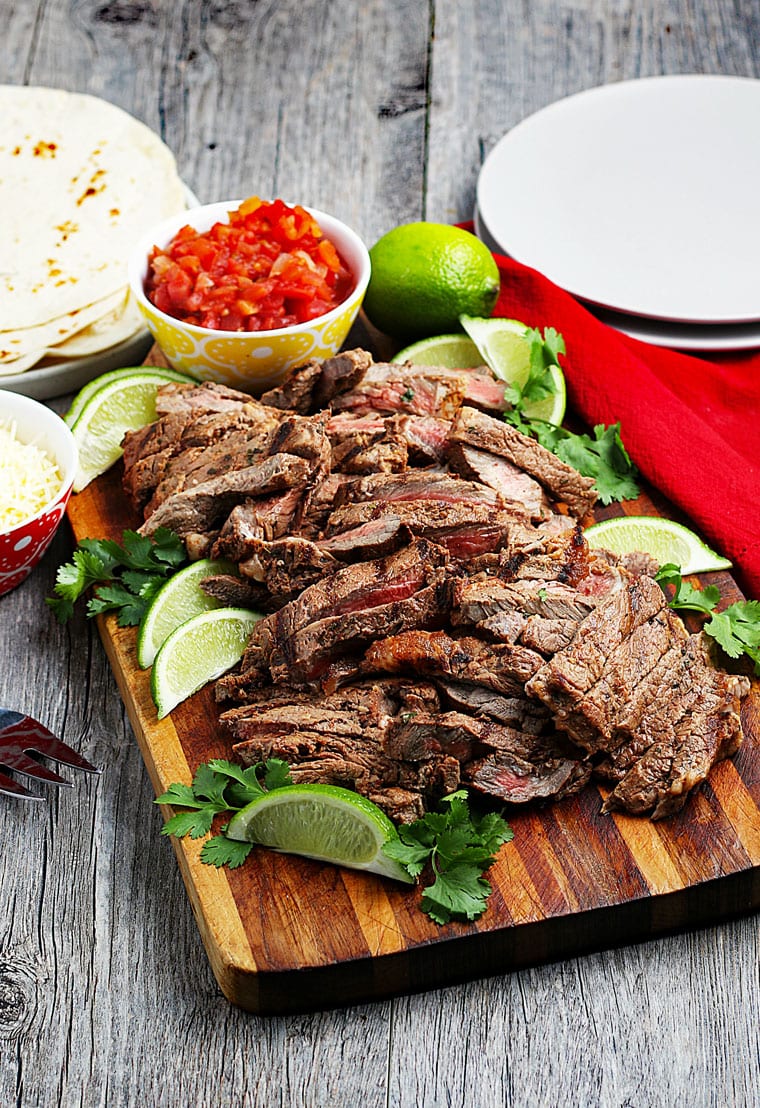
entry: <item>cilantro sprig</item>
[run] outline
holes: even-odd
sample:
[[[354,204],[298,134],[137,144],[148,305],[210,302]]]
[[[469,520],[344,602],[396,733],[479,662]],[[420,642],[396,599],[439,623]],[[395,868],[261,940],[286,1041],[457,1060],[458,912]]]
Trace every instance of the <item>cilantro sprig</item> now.
[[[661,567],[655,577],[668,596],[667,585],[675,590],[669,600],[669,608],[691,610],[712,615],[703,627],[703,631],[714,639],[730,658],[735,659],[746,656],[753,662],[755,674],[760,675],[760,601],[753,600],[735,602],[720,612],[715,611],[721,597],[717,586],[708,586],[703,589],[696,589],[682,579],[680,567],[672,563],[667,563]]]
[[[398,837],[383,845],[383,853],[405,867],[410,876],[418,878],[429,863],[435,879],[423,889],[421,907],[436,923],[445,924],[456,918],[475,919],[484,912],[491,887],[484,874],[494,861],[499,847],[513,838],[512,830],[498,813],[489,813],[478,818],[470,812],[465,791],[460,790],[444,798],[442,811],[429,813],[412,823],[398,827]]]
[[[444,798],[441,811],[429,813],[412,823],[398,827],[398,837],[383,845],[383,853],[401,864],[415,881],[428,865],[433,873],[433,881],[423,888],[421,907],[436,923],[444,924],[455,918],[473,920],[484,911],[492,887],[483,875],[491,865],[500,846],[513,838],[513,832],[500,815],[491,812],[479,817],[470,813],[465,792],[460,790]],[[292,784],[287,763],[273,757],[247,769],[223,759],[215,759],[199,766],[191,785],[174,783],[154,802],[182,809],[171,816],[162,829],[162,834],[197,839],[209,834],[217,814],[238,811],[255,799],[275,789]],[[200,858],[204,864],[237,868],[246,860],[255,844],[231,839],[226,836],[227,823],[202,846]]]
[[[173,783],[155,802],[185,809],[176,813],[164,824],[161,834],[182,837],[188,835],[193,839],[201,838],[210,832],[215,815],[229,811],[239,811],[255,799],[274,789],[292,784],[287,763],[279,759],[274,759],[246,768],[223,759],[214,759],[199,766],[191,785]],[[226,838],[226,825],[222,825],[219,834],[211,837],[203,846],[200,857],[202,862],[217,867],[227,865],[231,868],[240,867],[255,844]]]
[[[72,616],[76,601],[89,592],[87,614],[90,618],[107,611],[117,611],[119,626],[137,625],[165,580],[188,559],[181,539],[169,529],[159,527],[150,539],[132,530],[123,531],[122,544],[112,540],[83,539],[74,551],[71,562],[59,567],[53,596],[45,600],[62,624]]]
[[[563,336],[553,328],[545,328],[543,334],[533,327],[525,335],[530,344],[530,366],[527,380],[521,385],[509,384],[505,391],[505,398],[512,407],[505,413],[505,420],[525,434],[534,436],[540,443],[582,474],[594,480],[600,502],[604,504],[637,497],[640,491],[637,481],[638,472],[622,441],[620,423],[594,426],[593,438],[587,434],[576,434],[549,422],[528,417],[525,410],[526,404],[544,399],[556,391],[551,367],[559,364],[559,355],[566,352]]]

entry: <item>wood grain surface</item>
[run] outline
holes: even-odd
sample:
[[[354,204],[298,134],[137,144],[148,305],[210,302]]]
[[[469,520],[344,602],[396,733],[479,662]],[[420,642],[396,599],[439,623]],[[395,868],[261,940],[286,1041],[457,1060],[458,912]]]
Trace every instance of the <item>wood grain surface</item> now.
[[[35,715],[104,769],[36,806],[0,801],[0,825],[7,848],[0,853],[0,1104],[18,1106],[226,1105],[505,1108],[561,1104],[607,1108],[754,1108],[760,1083],[760,936],[756,913],[727,923],[397,999],[301,1016],[260,1018],[229,1005],[213,977],[170,844],[159,833],[161,814],[96,629],[79,614],[62,629],[43,603],[73,542],[66,526],[27,583],[0,600],[0,703]],[[181,173],[204,203],[258,189],[307,202],[344,218],[369,242],[398,222],[419,218],[462,220],[472,213],[477,168],[497,139],[524,116],[561,96],[609,81],[659,74],[701,72],[760,77],[759,0],[533,0],[173,0],[0,0],[3,34],[0,80],[86,91],[117,103],[160,132],[176,153]]]

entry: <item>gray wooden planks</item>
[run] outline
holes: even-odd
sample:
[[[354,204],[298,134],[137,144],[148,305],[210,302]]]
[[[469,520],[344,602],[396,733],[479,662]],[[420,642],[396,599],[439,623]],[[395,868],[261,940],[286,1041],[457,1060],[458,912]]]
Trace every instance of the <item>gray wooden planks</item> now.
[[[0,801],[0,825],[7,848],[0,855],[0,1103],[20,1105],[328,1105],[461,1106],[542,1105],[753,1105],[758,1081],[758,918],[631,948],[363,1008],[267,1021],[238,1012],[222,998],[211,974],[158,812],[97,635],[81,616],[59,629],[42,601],[70,547],[65,528],[35,575],[0,603],[0,703],[35,714],[104,769],[100,779],[81,778],[39,806]],[[520,2],[516,0],[370,0],[219,2],[0,0],[4,37],[0,81],[54,85],[105,96],[157,129],[176,152],[182,174],[204,202],[260,191],[320,206],[351,222],[369,243],[398,222],[425,217],[445,221],[470,217],[478,166],[508,126],[560,96],[610,80],[670,72],[719,72],[760,77],[758,0],[728,6],[719,0]]]

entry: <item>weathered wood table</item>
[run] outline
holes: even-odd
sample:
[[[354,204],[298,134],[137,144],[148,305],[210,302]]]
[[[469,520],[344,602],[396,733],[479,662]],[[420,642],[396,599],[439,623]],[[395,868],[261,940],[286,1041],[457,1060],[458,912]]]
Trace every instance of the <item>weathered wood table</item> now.
[[[0,703],[37,716],[105,770],[40,804],[0,803],[0,1105],[95,1105],[472,1105],[736,1106],[757,1104],[760,1086],[758,917],[422,995],[300,1017],[255,1018],[228,1005],[212,976],[148,780],[97,634],[81,616],[60,629],[44,604],[58,564],[70,555],[71,538],[66,527],[29,581],[0,601]],[[656,74],[697,72],[760,76],[760,3],[727,4],[717,0],[623,3],[492,0],[323,0],[239,0],[232,2],[0,0],[4,38],[0,74],[3,83],[51,85],[96,94],[119,104],[159,131],[176,153],[183,177],[203,201],[257,193],[293,198],[340,215],[370,243],[395,224],[420,217],[450,222],[471,216],[478,166],[495,141],[521,118],[558,97],[609,81]]]

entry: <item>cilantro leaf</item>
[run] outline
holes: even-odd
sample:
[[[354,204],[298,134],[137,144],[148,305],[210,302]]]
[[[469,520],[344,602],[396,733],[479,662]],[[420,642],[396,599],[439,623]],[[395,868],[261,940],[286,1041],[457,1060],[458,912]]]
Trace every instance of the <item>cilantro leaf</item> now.
[[[223,833],[212,837],[201,848],[200,858],[203,863],[217,867],[226,865],[231,869],[238,868],[247,858],[253,848],[253,843],[229,839]]]
[[[97,539],[83,539],[73,553],[71,562],[58,567],[53,597],[47,598],[47,602],[60,622],[64,622],[73,615],[75,601],[91,590],[86,610],[89,617],[111,611],[117,611],[119,626],[135,625],[140,622],[154,596],[170,574],[187,559],[183,543],[177,535],[165,528],[158,528],[154,536],[149,538],[129,529],[123,532],[121,544],[113,540]]]
[[[443,799],[441,811],[428,813],[412,823],[398,827],[398,838],[385,844],[382,852],[403,865],[412,877],[418,877],[429,862],[434,875],[434,881],[423,889],[421,907],[436,923],[445,924],[456,918],[473,920],[484,911],[491,887],[482,875],[491,865],[500,846],[512,838],[512,831],[500,815],[491,812],[479,819],[470,814],[466,791],[460,790]]]
[[[669,607],[676,609],[685,609],[706,612],[711,612],[719,602],[720,594],[718,586],[708,586],[702,590],[696,589],[687,582],[682,579],[680,567],[672,563],[663,564],[656,574],[655,579],[661,586],[668,585],[673,587],[675,593],[669,603]]]
[[[703,632],[713,638],[730,658],[737,659],[744,655],[753,661],[755,674],[760,675],[760,601],[753,600],[735,602],[721,612],[714,611],[719,602],[720,594],[717,586],[708,586],[700,591],[682,580],[680,567],[672,563],[667,563],[660,568],[655,578],[664,590],[666,585],[675,589],[669,604],[670,608],[692,610],[713,614],[703,627]]]
[[[438,924],[447,924],[452,918],[463,917],[468,920],[473,920],[482,914],[492,887],[482,876],[477,866],[465,861],[453,862],[444,872],[438,874],[434,883],[424,890],[421,905],[424,911]]]
[[[638,495],[637,472],[622,442],[619,422],[605,427],[602,423],[595,426],[593,439],[587,434],[576,435],[568,433],[558,442],[554,452],[564,461],[584,475],[594,479],[599,499],[606,505],[615,500],[632,499]]]
[[[287,763],[274,759],[246,768],[222,758],[198,765],[192,784],[172,783],[163,794],[156,798],[156,804],[167,804],[186,809],[172,815],[166,822],[160,833],[180,837],[200,838],[210,832],[215,815],[228,811],[237,811],[272,788],[292,784]],[[201,861],[215,866],[228,865],[233,869],[244,863],[254,844],[226,838],[226,824],[219,834],[210,839],[202,848]],[[266,790],[259,781],[259,774],[264,771]]]
[[[755,673],[760,675],[760,601],[740,601],[731,605],[722,612],[714,614],[704,628],[704,632],[716,640],[729,657],[737,658],[744,654],[754,662]]]
[[[210,831],[215,811],[211,806],[207,806],[178,813],[168,819],[161,830],[161,834],[182,837],[189,834],[194,839],[201,837]]]

